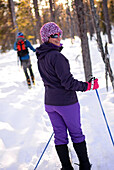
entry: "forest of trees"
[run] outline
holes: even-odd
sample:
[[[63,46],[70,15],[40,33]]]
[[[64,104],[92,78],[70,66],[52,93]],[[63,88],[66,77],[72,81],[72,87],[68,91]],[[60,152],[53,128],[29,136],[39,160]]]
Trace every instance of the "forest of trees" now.
[[[3,52],[9,49],[11,49],[15,40],[15,36],[17,32],[18,31],[22,31],[31,42],[33,44],[38,43],[38,39],[41,44],[41,42],[39,34],[40,27],[45,23],[50,21],[54,21],[55,22],[60,26],[64,33],[63,35],[63,39],[67,38],[71,38],[73,39],[75,35],[79,35],[80,33],[79,22],[82,21],[83,15],[83,13],[80,21],[80,17],[78,13],[77,14],[78,9],[76,9],[78,3],[83,3],[83,7],[80,11],[84,12],[85,18],[85,26],[87,30],[90,33],[91,39],[94,32],[92,18],[91,16],[90,3],[91,0],[70,0],[72,1],[66,0],[62,1],[54,0],[6,0],[0,0],[0,51]],[[114,4],[113,0],[94,0],[96,10],[99,17],[100,25],[100,29],[104,34],[108,32],[109,33],[110,33],[111,27],[114,23]],[[110,25],[107,30],[106,26],[107,20],[107,16],[105,16],[106,12],[104,14],[103,10],[107,7],[108,9],[108,16]],[[103,8],[103,1],[107,1],[106,5],[107,6]],[[111,43],[111,39],[110,37],[110,41]],[[64,3],[59,3],[62,2]]]
[[[107,35],[108,43],[112,43],[112,39],[111,30],[112,26],[114,26],[114,1],[112,0],[66,0],[62,1],[58,0],[0,0],[0,52],[4,52],[13,48],[13,44],[16,39],[17,32],[22,32],[25,36],[32,44],[41,43],[40,34],[40,28],[44,23],[52,21],[57,23],[63,31],[63,39],[68,38],[75,39],[75,36],[79,36],[81,40],[82,53],[85,75],[85,79],[88,80],[90,75],[92,75],[92,71],[88,39],[87,32],[90,36],[91,41],[94,34],[96,32],[98,45],[104,63],[106,67],[106,79],[108,74],[109,74],[112,85],[114,90],[114,79],[111,67],[110,68],[110,63],[107,57],[108,49],[103,47],[102,40],[100,36],[100,31]]]

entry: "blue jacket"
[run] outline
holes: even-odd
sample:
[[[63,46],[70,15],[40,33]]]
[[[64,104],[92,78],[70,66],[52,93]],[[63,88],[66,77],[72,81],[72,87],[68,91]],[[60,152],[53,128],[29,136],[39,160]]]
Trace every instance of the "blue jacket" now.
[[[26,47],[30,48],[34,53],[36,51],[28,40],[26,40]],[[26,55],[22,57],[21,56],[21,60],[26,60],[30,58],[29,54]],[[18,51],[17,50],[17,44],[16,46],[17,40],[14,44],[14,50]]]
[[[38,68],[41,76],[44,83],[45,89],[45,104],[50,105],[62,106],[66,105],[70,105],[75,103],[78,102],[78,99],[75,91],[86,91],[87,89],[88,84],[86,82],[78,81],[78,80],[73,78],[72,74],[70,72],[70,68],[68,60],[66,59],[64,55],[59,52],[62,50],[62,47],[58,47],[50,43],[45,43],[40,46],[41,47],[36,48],[36,53],[38,60]]]

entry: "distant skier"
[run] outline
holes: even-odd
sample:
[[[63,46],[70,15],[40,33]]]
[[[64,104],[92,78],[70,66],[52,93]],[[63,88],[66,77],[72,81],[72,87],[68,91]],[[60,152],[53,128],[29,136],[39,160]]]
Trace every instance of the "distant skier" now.
[[[38,60],[38,68],[41,76],[44,83],[45,89],[45,109],[48,114],[52,124],[54,132],[55,143],[55,147],[60,160],[62,166],[62,170],[73,170],[73,168],[70,161],[67,144],[69,143],[67,129],[69,132],[69,134],[73,143],[73,146],[76,152],[79,159],[79,170],[90,170],[91,166],[88,158],[85,137],[83,133],[81,128],[80,117],[80,106],[76,92],[76,91],[80,91],[84,92],[91,89],[93,90],[99,87],[98,83],[98,79],[95,79],[94,82],[83,82],[73,78],[72,74],[70,72],[70,68],[68,59],[61,53],[62,48],[62,44],[60,43],[62,36],[62,30],[54,22],[50,22],[43,25],[40,31],[41,36],[43,44],[42,43],[40,47],[36,48],[36,53]]]
[[[16,50],[21,63],[21,67],[22,66],[26,77],[27,83],[29,88],[31,88],[31,83],[30,78],[31,76],[31,79],[34,85],[35,85],[35,78],[33,72],[31,63],[28,49],[29,48],[34,52],[36,51],[28,40],[25,39],[22,32],[18,32],[17,34],[17,38],[15,43],[14,44],[14,50]],[[29,69],[30,75],[30,77],[27,70],[28,69]]]

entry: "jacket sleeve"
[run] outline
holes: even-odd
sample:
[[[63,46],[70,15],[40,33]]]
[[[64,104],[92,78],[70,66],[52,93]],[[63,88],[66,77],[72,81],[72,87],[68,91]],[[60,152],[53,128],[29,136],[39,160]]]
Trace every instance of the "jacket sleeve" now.
[[[34,48],[28,40],[26,40],[26,43],[27,47],[28,47],[34,52],[37,50],[35,49]]]
[[[17,51],[16,42],[14,44],[14,50]]]
[[[60,52],[59,55],[56,56],[55,63],[55,67],[54,65],[56,73],[61,82],[61,85],[65,87],[64,88],[68,90],[81,91],[86,91],[87,89],[88,84],[86,82],[78,81],[78,80],[73,78],[72,74],[70,72],[70,66],[68,61]]]

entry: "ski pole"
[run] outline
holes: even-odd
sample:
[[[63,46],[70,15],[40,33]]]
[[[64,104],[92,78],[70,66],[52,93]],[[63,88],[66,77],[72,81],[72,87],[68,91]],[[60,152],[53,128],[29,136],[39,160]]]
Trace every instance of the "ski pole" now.
[[[47,148],[49,144],[54,133],[55,132],[53,132],[46,145],[38,161],[34,169],[35,170],[37,169],[35,168],[37,168],[40,161],[42,159],[43,155]]]
[[[113,145],[114,147],[114,142],[110,129],[105,115],[101,102],[98,91],[96,88],[96,93],[100,104],[103,115],[107,126],[110,137]]]

